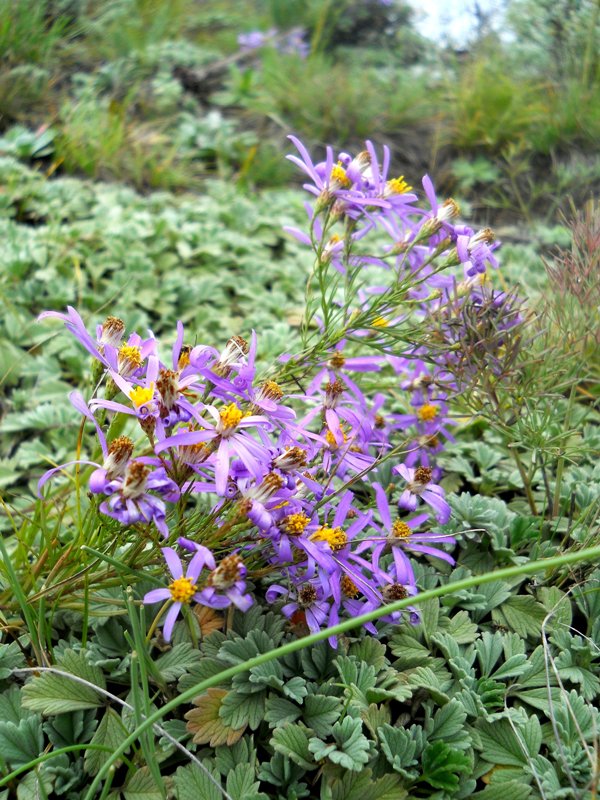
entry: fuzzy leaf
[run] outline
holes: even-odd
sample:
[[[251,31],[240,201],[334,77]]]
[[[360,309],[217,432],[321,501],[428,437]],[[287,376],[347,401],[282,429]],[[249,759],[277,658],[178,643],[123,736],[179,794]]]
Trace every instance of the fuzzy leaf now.
[[[255,780],[255,774],[254,767],[247,763],[239,763],[227,776],[226,785],[226,789],[233,800],[258,800],[262,798],[267,800],[266,796],[258,791],[259,782]]]
[[[435,788],[442,789],[448,792],[454,792],[459,787],[459,774],[473,768],[471,759],[463,753],[452,748],[446,743],[440,740],[428,745],[423,752],[421,762],[423,773],[423,779]]]
[[[226,744],[231,746],[242,736],[246,726],[241,726],[236,729],[226,724],[220,716],[220,712],[224,699],[229,693],[225,690],[212,687],[205,694],[194,699],[195,708],[186,713],[185,717],[188,722],[187,728],[193,735],[193,741],[197,744],[208,744],[212,747]]]
[[[193,668],[197,666],[202,659],[201,653],[188,642],[181,642],[172,647],[171,649],[159,657],[155,663],[162,676],[167,683],[175,681]]]
[[[292,761],[299,766],[306,770],[312,770],[317,768],[308,745],[313,731],[300,723],[295,723],[283,727],[275,728],[271,741],[272,746],[276,751]]]
[[[390,643],[391,651],[398,659],[397,668],[402,670],[411,668],[417,666],[425,665],[431,658],[430,648],[419,642],[413,635],[401,633],[393,636]]]
[[[503,625],[514,631],[522,637],[539,637],[541,630],[541,626],[547,614],[543,606],[530,595],[518,595],[512,596],[498,608],[492,610],[492,618],[495,623]]]
[[[398,776],[391,774],[383,775],[379,780],[374,780],[370,769],[365,769],[359,772],[346,771],[339,777],[334,777],[331,783],[331,800],[404,800],[408,795],[406,790],[400,786],[400,780]]]
[[[18,800],[40,800],[41,798],[48,797],[52,789],[52,777],[47,770],[42,770],[38,772],[30,772],[24,776],[20,776],[16,795]]]
[[[256,753],[250,736],[244,736],[237,742],[230,746],[223,746],[216,748],[215,757],[215,764],[220,774],[225,776],[236,767],[237,764],[242,763],[256,765]]]
[[[482,758],[493,764],[509,766],[522,766],[527,762],[528,756],[535,756],[539,749],[538,740],[541,744],[541,732],[538,736],[539,722],[533,717],[528,720],[528,728],[515,723],[515,731],[508,719],[502,719],[492,723],[483,722],[478,731],[482,748]],[[537,722],[537,729],[534,727]]]
[[[434,672],[431,667],[418,667],[408,678],[410,686],[427,689],[433,699],[438,703],[443,704],[447,702],[449,698],[445,692],[450,687],[452,682],[448,673],[444,670],[440,672]]]
[[[386,663],[386,646],[372,637],[366,637],[352,644],[349,650],[349,655],[355,657],[360,661],[364,662],[374,667],[377,673],[385,667]]]
[[[332,730],[332,734],[336,744],[325,744],[319,739],[315,737],[310,739],[308,747],[318,762],[327,757],[332,763],[340,765],[347,770],[360,771],[369,759],[369,742],[362,732],[362,721],[356,718],[346,717],[343,721],[335,723]]]
[[[112,708],[108,708],[99,724],[97,729],[91,741],[92,744],[101,745],[108,747],[112,750],[116,749],[127,736],[128,732],[119,716]],[[101,750],[91,749],[86,751],[84,765],[86,772],[95,775],[108,759],[111,754]]]
[[[430,741],[443,740],[448,742],[452,740],[464,731],[464,725],[467,714],[461,703],[457,699],[453,699],[437,710],[433,718],[431,731],[428,736]]]
[[[492,785],[486,787],[483,791],[477,792],[471,796],[472,800],[509,800],[527,800],[531,795],[532,789],[521,781],[510,780]]]
[[[148,767],[144,766],[135,771],[121,791],[125,800],[163,800],[164,795],[160,788],[156,786],[154,779]]]
[[[177,769],[174,778],[174,784],[177,800],[222,800],[223,795],[220,786],[220,777],[217,771],[205,765],[205,769],[201,769],[197,764],[193,764]]]
[[[331,734],[334,723],[338,720],[341,713],[341,701],[338,697],[315,694],[306,697],[304,704],[304,710],[302,714],[303,719],[307,726],[311,728],[317,737],[325,738]]]
[[[301,709],[296,705],[287,699],[276,696],[269,696],[266,702],[266,709],[264,718],[272,728],[284,725],[288,723],[295,722],[301,715]]]
[[[18,726],[21,719],[26,719],[36,715],[28,709],[22,706],[22,692],[15,684],[10,689],[0,695],[0,720],[4,722],[11,722]]]
[[[38,756],[43,748],[44,737],[39,717],[31,716],[26,719],[21,719],[17,725],[13,722],[0,721],[0,751],[2,758],[14,767],[22,766]]]
[[[87,711],[78,711],[57,715],[44,723],[43,728],[51,743],[58,748],[89,741],[97,725],[95,708]]]
[[[442,617],[439,621],[439,630],[448,633],[454,640],[458,644],[471,644],[478,636],[478,628],[476,624],[472,622],[467,611],[461,610],[456,613],[453,617]]]
[[[8,644],[0,644],[0,680],[4,680],[9,677],[14,669],[25,665],[25,657],[17,642],[13,641]]]
[[[300,676],[295,676],[285,681],[283,688],[283,692],[286,697],[289,697],[299,703],[302,703],[303,699],[307,696],[308,692],[305,679]]]
[[[384,704],[378,705],[373,703],[366,709],[362,710],[360,716],[371,735],[373,739],[378,740],[377,730],[380,727],[391,722],[391,713],[389,704]]]
[[[408,730],[385,724],[378,729],[378,735],[384,755],[394,770],[407,778],[413,777],[407,770],[417,764],[418,747],[418,743]]]
[[[101,706],[103,701],[101,695],[91,687],[71,679],[66,675],[59,675],[49,672],[45,672],[33,679],[23,687],[23,705],[30,709],[48,715]],[[102,689],[106,688],[102,670],[88,663],[83,652],[76,652],[72,650],[66,650],[58,663],[57,669],[80,677]]]
[[[232,640],[225,641],[222,645],[219,651],[219,658],[229,664],[234,665],[240,664],[259,654],[267,652],[275,647],[273,641],[269,635],[263,631],[251,631],[245,639],[239,638]]]
[[[252,730],[256,730],[264,718],[265,708],[265,693],[242,694],[232,690],[226,694],[222,701],[219,712],[219,716],[227,727],[235,729],[244,729],[248,725]]]

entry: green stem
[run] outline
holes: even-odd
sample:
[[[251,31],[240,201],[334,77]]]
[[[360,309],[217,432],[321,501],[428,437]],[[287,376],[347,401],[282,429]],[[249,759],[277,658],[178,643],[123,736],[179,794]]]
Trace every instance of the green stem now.
[[[520,575],[537,573],[584,561],[595,560],[600,556],[600,546],[599,546],[489,572],[479,576],[474,576],[421,593],[416,596],[400,600],[318,632],[285,644],[266,653],[258,655],[242,663],[229,668],[195,685],[167,703],[144,720],[115,750],[112,756],[102,767],[95,777],[83,800],[93,800],[96,790],[113,765],[139,737],[167,714],[212,687],[262,664],[316,644],[332,636],[337,636],[354,629],[368,622],[373,622],[380,617],[429,600],[495,581],[510,580]]]
[[[516,447],[511,447],[509,448],[512,453],[521,477],[528,502],[531,511],[534,516],[538,516],[538,513],[532,491],[529,477],[526,472],[519,455]]]

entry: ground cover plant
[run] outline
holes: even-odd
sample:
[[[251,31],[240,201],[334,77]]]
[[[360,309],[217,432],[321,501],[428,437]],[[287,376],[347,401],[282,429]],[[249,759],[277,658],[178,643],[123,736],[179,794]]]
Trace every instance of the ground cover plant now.
[[[437,798],[595,798],[598,788],[599,600],[600,432],[598,427],[600,210],[596,201],[566,203],[576,173],[580,201],[594,185],[594,153],[588,148],[597,82],[595,4],[549,6],[532,28],[525,3],[513,3],[511,56],[490,38],[462,64],[425,50],[400,2],[136,3],[91,3],[14,3],[0,26],[2,112],[0,298],[0,528],[0,798],[157,798]],[[453,75],[433,171],[421,179],[431,120],[448,85],[435,71],[443,62]],[[545,103],[564,102],[567,83],[579,100],[556,115],[544,114]],[[337,83],[326,104],[317,89],[325,72]],[[394,150],[358,140],[390,134]],[[410,84],[381,107],[381,90]],[[459,204],[438,183],[458,190]]]
[[[153,334],[125,334],[125,323],[111,314],[94,330],[74,310],[42,312],[40,321],[59,320],[81,349],[66,362],[81,388],[70,392],[71,404],[82,418],[75,461],[46,470],[37,487],[50,497],[21,510],[6,505],[10,533],[3,544],[5,597],[3,784],[20,796],[211,797],[495,796],[502,792],[528,797],[594,796],[597,675],[596,571],[584,564],[593,555],[598,504],[596,413],[593,406],[597,321],[578,313],[584,294],[594,308],[597,213],[593,204],[575,222],[572,248],[556,257],[549,271],[563,314],[547,299],[546,316],[536,321],[515,295],[492,287],[497,261],[492,231],[475,231],[462,223],[454,200],[439,201],[425,176],[421,202],[402,177],[389,177],[389,152],[379,157],[371,145],[354,157],[342,153],[315,164],[300,141],[293,139],[315,203],[289,232],[315,261],[306,278],[306,307],[283,351],[260,362],[261,331],[214,349],[178,322],[166,354]]]

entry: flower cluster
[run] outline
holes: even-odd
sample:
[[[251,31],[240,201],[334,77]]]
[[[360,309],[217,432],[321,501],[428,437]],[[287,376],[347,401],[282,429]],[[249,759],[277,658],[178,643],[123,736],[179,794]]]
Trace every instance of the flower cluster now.
[[[178,613],[192,601],[216,609],[247,609],[253,600],[246,582],[267,581],[266,600],[282,603],[282,613],[311,632],[417,592],[412,557],[422,555],[451,564],[454,539],[438,529],[451,517],[435,458],[451,435],[452,372],[440,348],[414,336],[415,326],[432,317],[448,321],[460,299],[481,291],[486,266],[496,266],[491,235],[457,224],[458,206],[451,200],[439,204],[428,177],[423,182],[430,208],[423,209],[402,177],[389,177],[390,155],[386,148],[380,164],[371,142],[356,156],[328,151],[324,162],[315,164],[300,141],[291,137],[301,156],[289,156],[310,178],[306,188],[316,199],[308,231],[291,231],[315,252],[315,274],[326,288],[313,326],[315,345],[307,333],[301,353],[284,355],[278,364],[263,372],[257,364],[258,336],[232,336],[222,349],[193,343],[180,322],[168,357],[152,334],[125,336],[125,324],[111,316],[92,335],[75,309],[41,315],[59,318],[93,357],[94,394],[87,401],[75,391],[70,402],[95,426],[103,456],[90,477],[89,491],[100,498],[99,511],[148,536],[154,526],[164,540],[162,554],[172,577],[168,587],[147,592],[144,603],[168,602],[163,635],[169,640]],[[365,236],[376,226],[392,237],[379,257],[357,253]],[[107,440],[105,421],[119,415],[130,421],[127,434]],[[379,269],[378,284],[355,289],[358,273],[369,275]],[[39,490],[56,471],[43,475]]]

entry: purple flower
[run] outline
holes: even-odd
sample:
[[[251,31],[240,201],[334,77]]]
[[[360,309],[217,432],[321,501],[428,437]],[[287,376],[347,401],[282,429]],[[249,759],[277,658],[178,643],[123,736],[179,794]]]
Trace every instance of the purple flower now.
[[[450,521],[451,509],[445,498],[445,492],[441,487],[432,483],[433,470],[428,467],[409,468],[404,464],[394,466],[392,471],[405,479],[408,485],[401,495],[398,502],[399,507],[409,511],[415,511],[421,499],[433,508],[436,513],[436,518],[441,525]]]
[[[168,547],[162,548],[162,552],[173,579],[168,588],[159,588],[146,593],[142,601],[146,604],[151,604],[167,600],[173,601],[164,621],[163,635],[166,641],[170,641],[175,621],[183,605],[188,605],[193,599],[200,603],[200,595],[197,584],[200,574],[206,565],[211,570],[216,565],[211,551],[206,548],[198,545],[195,554],[191,560],[184,577],[182,563],[174,549]]]
[[[296,587],[292,586],[287,588],[281,585],[275,584],[268,588],[266,594],[267,601],[272,603],[280,596],[285,596],[288,600],[281,609],[283,614],[294,621],[305,621],[311,633],[315,633],[319,631],[322,625],[326,622],[329,610],[329,604],[325,597],[325,593],[322,587],[307,581]]]
[[[465,276],[471,277],[477,274],[482,274],[486,272],[486,266],[488,263],[494,268],[498,268],[498,261],[493,255],[493,250],[498,247],[498,243],[494,243],[494,235],[492,231],[487,228],[471,236],[465,235],[459,235],[456,242],[457,252],[461,262],[464,266],[465,272]]]
[[[377,505],[383,528],[381,537],[370,537],[362,541],[357,549],[358,553],[373,547],[372,557],[373,569],[378,568],[380,558],[386,550],[391,549],[394,561],[395,581],[405,586],[415,586],[415,578],[411,563],[404,550],[432,556],[454,565],[454,559],[438,547],[432,547],[430,543],[456,544],[456,540],[451,536],[439,533],[424,532],[419,533],[416,529],[429,519],[429,514],[421,514],[408,520],[392,519],[389,502],[382,486],[378,483],[373,483]]]
[[[167,476],[163,468],[152,471],[151,467],[139,461],[130,461],[122,478],[111,481],[104,470],[96,472],[90,486],[93,492],[108,494],[109,498],[99,506],[101,512],[116,519],[124,525],[153,522],[164,537],[168,539],[169,531],[166,522],[166,507],[163,499],[149,494],[149,490],[159,492],[166,499],[172,502],[179,498],[179,487]]]
[[[244,613],[249,609],[253,601],[251,595],[245,592],[246,585],[244,580],[247,570],[240,556],[234,553],[222,559],[218,566],[208,575],[207,585],[198,595],[198,602],[215,609],[223,609],[233,605]]]
[[[233,402],[219,410],[213,406],[206,406],[205,410],[215,421],[214,427],[206,419],[202,419],[203,429],[184,433],[177,433],[158,442],[155,448],[157,454],[164,450],[183,445],[193,445],[210,442],[215,452],[215,481],[217,493],[222,496],[226,493],[231,458],[236,455],[254,476],[259,479],[268,472],[271,456],[267,447],[258,442],[247,432],[248,428],[260,426],[272,427],[270,422],[263,416],[245,416],[243,411]]]
[[[239,34],[237,38],[238,45],[244,50],[251,50],[260,48],[269,42],[277,32],[275,28],[272,28],[269,32],[264,32],[256,30],[245,33]]]
[[[135,333],[131,334],[127,342],[117,348],[124,330],[124,324],[115,317],[108,317],[104,324],[97,327],[97,337],[95,341],[90,335],[82,319],[75,309],[68,305],[67,314],[51,311],[42,312],[38,317],[38,321],[47,318],[57,318],[62,320],[65,326],[94,358],[106,367],[126,378],[138,373],[145,359],[156,351],[156,342],[153,336],[145,340]]]

